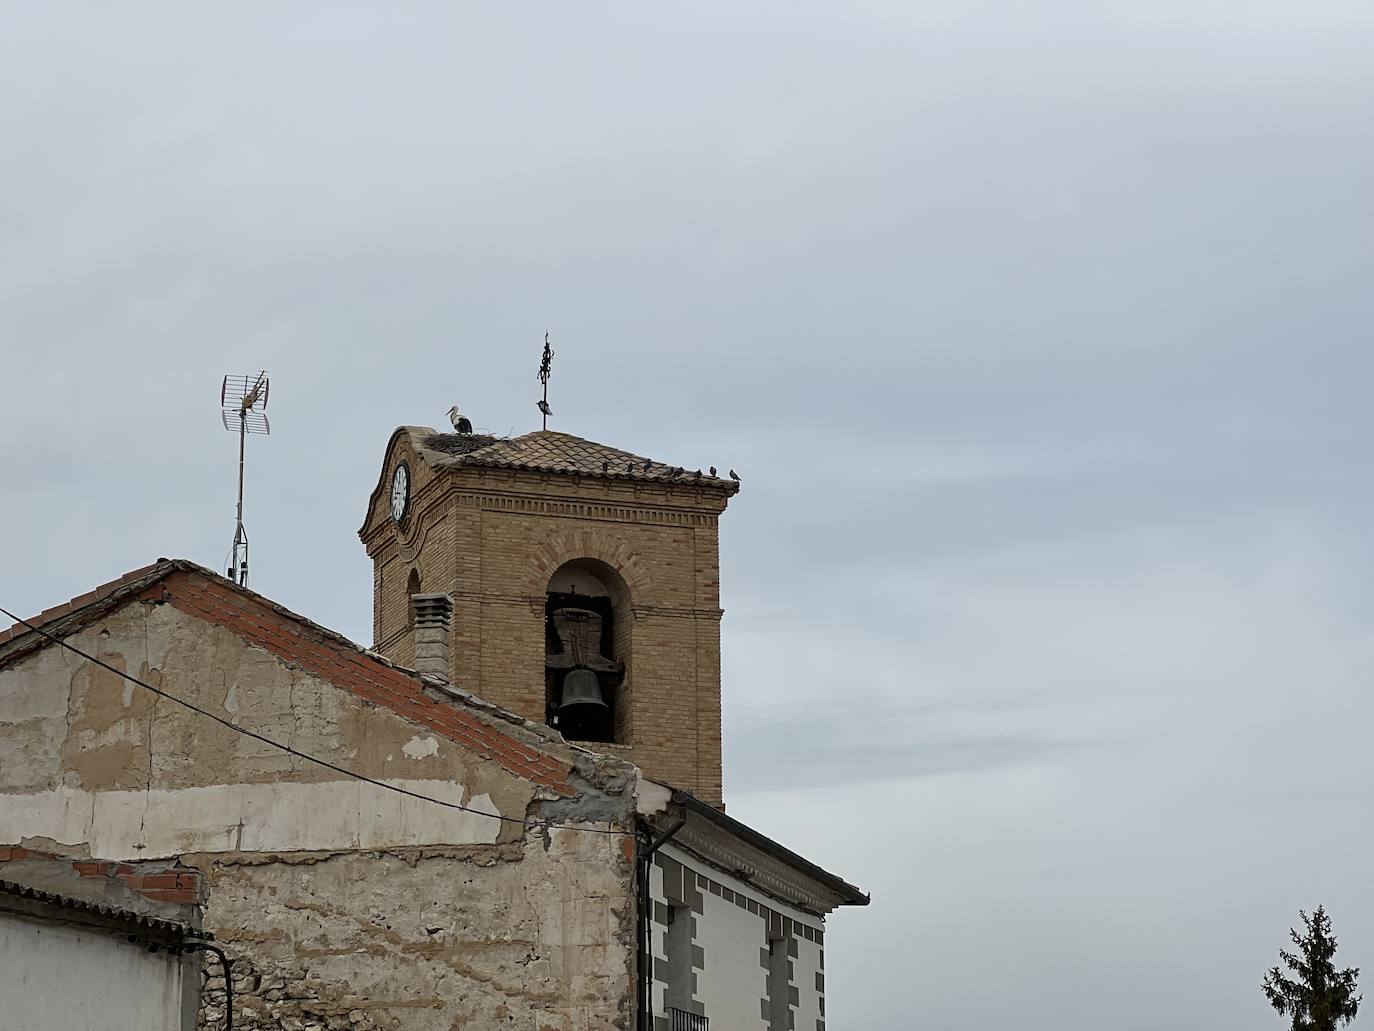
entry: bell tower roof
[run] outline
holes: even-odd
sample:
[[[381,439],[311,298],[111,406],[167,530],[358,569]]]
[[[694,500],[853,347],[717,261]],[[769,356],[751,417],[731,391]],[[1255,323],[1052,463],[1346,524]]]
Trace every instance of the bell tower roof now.
[[[508,439],[485,434],[441,433],[429,427],[406,427],[415,452],[436,468],[452,468],[460,466],[498,468],[648,482],[714,487],[733,495],[738,489],[737,481],[669,464],[563,432],[541,430]]]

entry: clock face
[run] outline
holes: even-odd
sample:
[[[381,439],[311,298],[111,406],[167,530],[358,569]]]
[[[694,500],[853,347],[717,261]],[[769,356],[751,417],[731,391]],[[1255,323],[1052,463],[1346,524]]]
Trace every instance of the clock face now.
[[[399,524],[404,518],[407,512],[409,503],[409,468],[405,462],[401,462],[395,470],[391,486],[390,497],[390,514],[393,521]]]

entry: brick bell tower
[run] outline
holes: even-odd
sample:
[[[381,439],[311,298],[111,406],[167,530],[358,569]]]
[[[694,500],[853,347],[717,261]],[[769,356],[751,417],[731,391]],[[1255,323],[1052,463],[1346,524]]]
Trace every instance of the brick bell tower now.
[[[722,801],[718,520],[739,483],[662,463],[561,432],[544,430],[509,439],[477,433],[454,412],[454,434],[423,427],[400,427],[391,437],[360,535],[374,566],[374,648],[396,663],[446,677],[455,687],[557,729],[569,740],[624,757],[652,776],[718,805]]]

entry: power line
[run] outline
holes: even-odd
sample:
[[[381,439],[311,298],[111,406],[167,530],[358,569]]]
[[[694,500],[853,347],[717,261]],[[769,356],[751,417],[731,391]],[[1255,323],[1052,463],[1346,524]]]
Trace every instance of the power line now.
[[[348,769],[275,740],[224,718],[116,668],[100,659],[85,652],[0,606],[0,613],[76,655],[124,679],[174,703],[212,720],[233,731],[340,774],[393,792],[453,809],[529,828],[548,830],[554,826],[551,820],[538,821],[485,812],[474,808],[400,787]],[[579,827],[561,827],[569,831],[626,837],[633,836],[634,831]]]

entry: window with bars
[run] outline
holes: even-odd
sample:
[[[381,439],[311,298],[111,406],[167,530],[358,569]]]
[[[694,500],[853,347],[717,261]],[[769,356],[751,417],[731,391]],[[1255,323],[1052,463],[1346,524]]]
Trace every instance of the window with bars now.
[[[709,1031],[709,1020],[706,1016],[685,1011],[671,1006],[668,1011],[670,1018],[671,1031]]]

